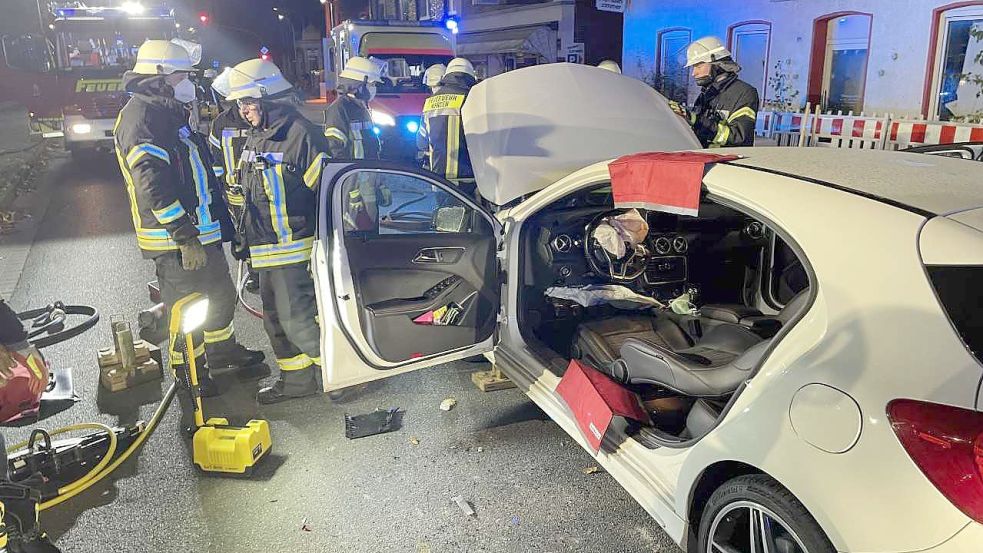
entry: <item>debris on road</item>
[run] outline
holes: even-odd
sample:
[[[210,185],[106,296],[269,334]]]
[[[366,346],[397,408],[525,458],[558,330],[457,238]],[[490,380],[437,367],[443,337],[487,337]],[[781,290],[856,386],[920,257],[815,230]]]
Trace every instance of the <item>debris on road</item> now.
[[[482,453],[484,450],[484,448],[480,446],[476,448],[477,453]]]
[[[512,526],[519,526],[521,521],[520,522],[520,518],[518,515],[514,515],[511,517],[511,521],[510,521]]]
[[[449,411],[453,409],[458,403],[456,399],[452,397],[449,397],[442,401],[439,408],[443,411]]]
[[[410,443],[415,446],[420,444],[420,439],[415,436],[411,436],[409,440]]]
[[[582,468],[582,472],[586,475],[596,474],[597,473],[602,472],[601,469],[597,466],[590,466],[583,469]]]
[[[353,416],[345,413],[345,434],[347,438],[353,439],[400,430],[403,412],[397,407],[386,410],[378,409],[370,413]]]
[[[305,532],[311,532],[313,531],[312,527],[308,524],[308,520],[306,517],[303,521],[300,529]]]
[[[459,495],[452,498],[451,500],[458,505],[458,506],[465,515],[469,517],[476,517],[476,513],[474,509],[469,502]]]

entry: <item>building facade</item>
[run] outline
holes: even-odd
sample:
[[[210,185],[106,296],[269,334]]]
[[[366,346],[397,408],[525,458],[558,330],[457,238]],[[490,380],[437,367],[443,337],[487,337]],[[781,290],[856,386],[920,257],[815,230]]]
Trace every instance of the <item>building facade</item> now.
[[[668,97],[691,102],[698,91],[684,66],[686,45],[694,39],[713,34],[725,40],[742,68],[742,78],[756,87],[764,104],[780,108],[798,108],[809,102],[831,111],[924,115],[945,120],[973,120],[983,109],[983,100],[976,94],[981,90],[973,75],[983,75],[983,0],[744,0],[737,2],[694,0],[631,0],[625,15],[623,57],[625,73],[650,82]]]

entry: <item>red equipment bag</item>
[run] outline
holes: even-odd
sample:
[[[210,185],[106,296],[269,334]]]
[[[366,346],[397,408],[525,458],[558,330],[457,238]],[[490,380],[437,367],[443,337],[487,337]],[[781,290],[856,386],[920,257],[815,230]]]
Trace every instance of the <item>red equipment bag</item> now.
[[[9,350],[15,365],[9,371],[13,376],[0,381],[0,424],[15,422],[23,417],[37,414],[40,406],[41,397],[47,387],[49,380],[49,369],[40,354],[32,345],[17,351]]]

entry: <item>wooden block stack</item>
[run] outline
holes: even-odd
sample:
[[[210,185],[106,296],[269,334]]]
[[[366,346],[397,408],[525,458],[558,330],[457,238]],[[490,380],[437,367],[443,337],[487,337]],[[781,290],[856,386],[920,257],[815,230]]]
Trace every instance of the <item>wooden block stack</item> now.
[[[119,354],[112,348],[106,348],[98,351],[98,362],[100,369],[100,380],[104,388],[112,392],[124,390],[153,380],[162,379],[160,348],[143,340],[138,340],[133,343],[136,354],[136,362],[134,367],[128,368],[122,365]]]

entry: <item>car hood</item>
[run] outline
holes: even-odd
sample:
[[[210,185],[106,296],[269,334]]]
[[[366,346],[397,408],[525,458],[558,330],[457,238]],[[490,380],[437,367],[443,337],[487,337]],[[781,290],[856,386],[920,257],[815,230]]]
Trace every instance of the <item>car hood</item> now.
[[[524,195],[535,192],[590,164],[637,152],[689,150],[701,147],[689,125],[669,109],[667,99],[641,81],[591,66],[565,63],[557,63],[524,68],[487,79],[472,88],[462,111],[463,126],[479,192],[487,200],[497,205],[504,205]]]

